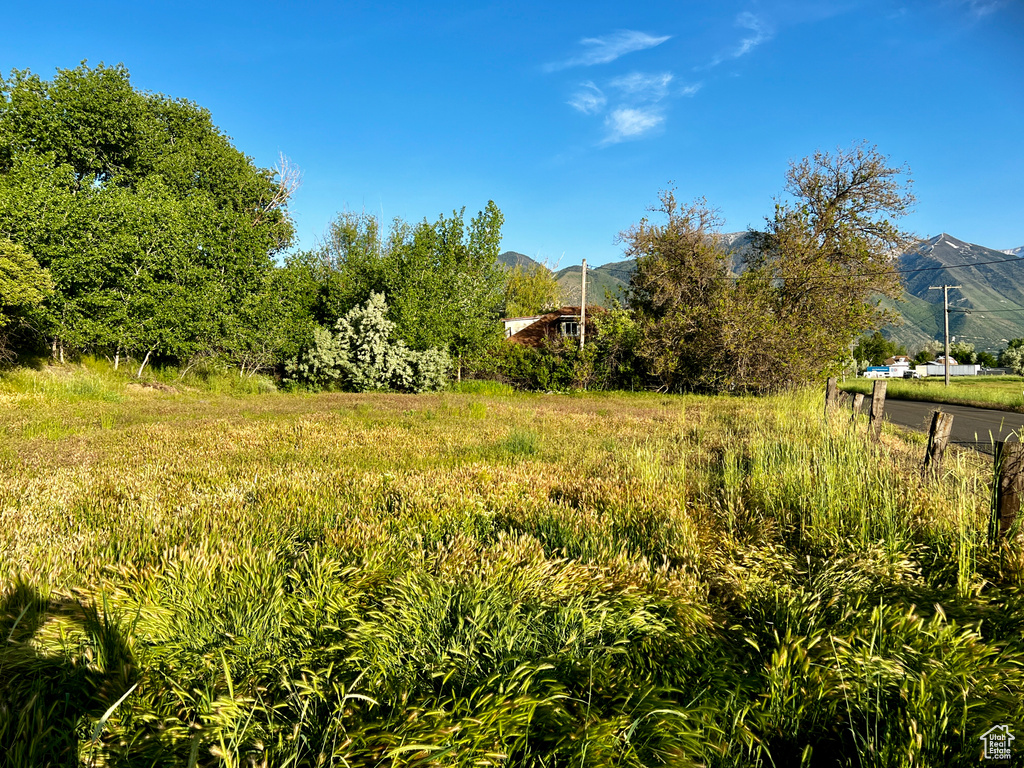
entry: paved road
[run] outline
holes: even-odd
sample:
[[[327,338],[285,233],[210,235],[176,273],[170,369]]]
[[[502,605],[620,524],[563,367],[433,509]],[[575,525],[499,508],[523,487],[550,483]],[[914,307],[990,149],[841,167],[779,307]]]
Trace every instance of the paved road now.
[[[1024,414],[964,406],[891,399],[887,397],[885,405],[885,418],[893,423],[927,432],[930,426],[932,412],[939,408],[943,411],[954,415],[951,437],[951,441],[989,453],[993,452],[992,440],[1015,441],[1024,430]],[[863,412],[867,412],[870,396],[866,396]]]

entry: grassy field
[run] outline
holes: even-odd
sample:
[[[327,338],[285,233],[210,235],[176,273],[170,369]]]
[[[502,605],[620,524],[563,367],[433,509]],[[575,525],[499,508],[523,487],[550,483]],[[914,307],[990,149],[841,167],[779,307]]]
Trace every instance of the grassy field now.
[[[946,387],[942,378],[914,379],[887,379],[887,396],[900,399],[968,405],[1019,412],[1024,412],[1024,377],[1010,376],[980,376],[976,377],[951,377],[950,386]],[[873,379],[851,379],[840,385],[841,389],[852,392],[870,393],[873,385]]]
[[[955,453],[940,478],[920,475],[921,440],[886,432],[879,445],[864,439],[864,425],[822,421],[820,393],[764,399],[604,395],[518,395],[496,388],[431,395],[232,395],[138,387],[93,371],[60,376],[29,371],[0,381],[0,758],[0,765],[233,766],[947,766],[977,761],[981,734],[996,724],[1024,725],[1024,561],[1021,544],[987,544],[989,465],[972,453]]]

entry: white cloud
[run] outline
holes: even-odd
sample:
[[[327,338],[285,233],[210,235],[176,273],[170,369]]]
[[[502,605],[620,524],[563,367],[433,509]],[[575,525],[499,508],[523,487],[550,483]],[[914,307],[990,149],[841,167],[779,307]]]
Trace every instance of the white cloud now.
[[[600,112],[605,106],[607,102],[607,98],[604,94],[593,82],[588,81],[580,84],[580,89],[574,93],[567,103],[576,110],[584,114],[591,115]]]
[[[671,36],[653,36],[642,32],[630,30],[622,30],[603,37],[581,39],[580,44],[586,49],[581,53],[561,62],[550,63],[543,68],[550,72],[577,66],[588,66],[611,62],[626,54],[654,47],[668,40]]]
[[[986,16],[997,11],[1006,4],[1006,0],[966,0],[966,4],[971,14],[978,18]]]
[[[673,79],[673,74],[669,72],[653,74],[634,72],[629,74],[615,78],[610,82],[611,86],[617,89],[625,95],[641,101],[657,101],[665,97],[668,91],[668,87]]]
[[[749,53],[762,43],[770,39],[772,35],[771,30],[756,16],[749,12],[744,12],[738,15],[735,22],[737,26],[747,29],[752,33],[742,39],[735,48],[717,55],[702,69],[710,69],[728,60],[739,58]]]
[[[702,82],[695,83],[685,86],[679,91],[679,95],[685,97],[691,97],[700,91],[703,86]]]
[[[602,143],[610,144],[637,138],[659,127],[664,121],[664,115],[652,109],[626,108],[619,108],[611,112],[605,120],[605,125],[608,130],[607,136]]]

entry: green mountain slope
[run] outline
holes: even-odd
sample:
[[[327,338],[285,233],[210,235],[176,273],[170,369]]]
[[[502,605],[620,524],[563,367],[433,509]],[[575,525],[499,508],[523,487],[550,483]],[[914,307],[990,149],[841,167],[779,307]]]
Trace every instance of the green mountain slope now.
[[[513,251],[507,251],[497,256],[498,262],[511,269],[517,266],[528,268],[539,267],[544,267],[541,263],[524,254]]]
[[[903,300],[894,305],[902,316],[902,322],[885,328],[883,333],[912,349],[943,336],[942,292],[930,288],[946,284],[962,286],[950,291],[950,334],[960,340],[974,344],[977,350],[997,351],[1005,346],[1007,340],[1024,336],[1024,259],[1017,259],[1002,252],[962,241],[944,233],[924,241],[900,258],[900,268],[907,271],[904,275],[906,291]]]
[[[626,288],[628,287],[628,279],[632,271],[627,272],[621,268],[609,270],[602,267],[592,269],[588,268],[587,279],[587,305],[611,306],[614,300],[624,301]],[[563,304],[572,306],[581,303],[581,266],[571,266],[554,273],[561,290]]]

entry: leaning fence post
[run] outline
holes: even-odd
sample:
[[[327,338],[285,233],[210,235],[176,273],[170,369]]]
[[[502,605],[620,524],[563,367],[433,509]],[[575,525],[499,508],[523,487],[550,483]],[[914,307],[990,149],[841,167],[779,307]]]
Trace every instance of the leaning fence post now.
[[[855,393],[852,398],[851,417],[851,423],[855,422],[857,417],[861,411],[864,399],[864,394],[860,393]]]
[[[1011,442],[997,441],[995,456],[996,487],[995,502],[989,533],[991,541],[1006,534],[1014,523],[1020,508],[1021,498],[1024,493],[1024,444],[1018,441]]]
[[[950,439],[953,420],[953,415],[937,409],[933,415],[929,435],[928,449],[924,461],[924,468],[933,472],[939,472],[942,465],[944,454],[949,443]]]
[[[869,431],[873,432],[875,439],[880,437],[882,422],[884,415],[884,407],[887,381],[883,380],[876,380],[873,386],[871,403],[869,417]]]
[[[825,413],[826,415],[835,410],[838,404],[838,382],[836,377],[829,377],[826,384],[825,407]]]

